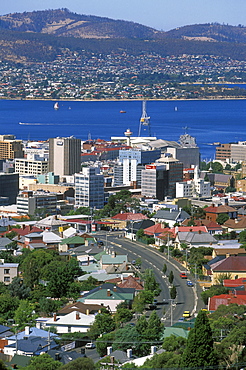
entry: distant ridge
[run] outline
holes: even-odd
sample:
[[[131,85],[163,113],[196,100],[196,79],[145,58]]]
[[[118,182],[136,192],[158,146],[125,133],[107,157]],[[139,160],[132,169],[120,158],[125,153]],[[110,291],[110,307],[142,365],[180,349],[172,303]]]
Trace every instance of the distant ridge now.
[[[161,31],[136,23],[122,20],[118,20],[90,15],[81,15],[71,12],[67,9],[50,10],[8,14],[0,16],[0,59],[19,63],[53,61],[58,54],[65,55],[66,51],[75,52],[87,51],[97,53],[126,52],[131,54],[148,53],[157,53],[163,56],[188,54],[197,55],[213,55],[241,60],[246,60],[246,29],[243,25],[233,26],[214,23],[189,25],[171,30],[167,32]]]

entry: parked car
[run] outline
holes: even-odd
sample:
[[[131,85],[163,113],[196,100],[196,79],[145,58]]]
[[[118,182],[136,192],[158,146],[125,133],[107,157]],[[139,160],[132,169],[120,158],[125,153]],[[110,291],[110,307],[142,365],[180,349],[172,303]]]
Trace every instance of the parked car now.
[[[97,245],[100,246],[104,246],[104,242],[100,240],[98,242],[97,240]]]
[[[187,279],[187,277],[186,273],[180,273],[180,277],[183,279]]]
[[[90,343],[86,343],[85,348],[88,349],[94,349],[95,348],[95,344],[91,342]]]
[[[186,282],[187,286],[192,287],[194,286],[193,282],[189,280]]]

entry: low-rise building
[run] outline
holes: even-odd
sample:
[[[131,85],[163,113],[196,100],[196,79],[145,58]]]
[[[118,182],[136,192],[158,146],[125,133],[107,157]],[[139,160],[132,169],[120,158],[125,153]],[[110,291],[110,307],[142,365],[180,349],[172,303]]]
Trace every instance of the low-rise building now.
[[[26,214],[33,215],[37,212],[42,211],[45,215],[45,213],[52,214],[56,214],[57,212],[57,198],[56,194],[52,194],[41,192],[34,193],[33,191],[22,191],[17,197],[17,212],[21,214]]]
[[[14,278],[18,276],[18,270],[19,264],[17,263],[5,263],[3,259],[0,259],[0,281],[4,283],[5,285],[9,285],[12,281]]]

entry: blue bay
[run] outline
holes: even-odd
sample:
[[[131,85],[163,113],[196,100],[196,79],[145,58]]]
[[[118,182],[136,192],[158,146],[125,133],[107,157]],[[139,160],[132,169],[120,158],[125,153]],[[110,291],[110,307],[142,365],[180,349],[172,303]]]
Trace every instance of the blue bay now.
[[[45,140],[50,137],[65,136],[73,136],[86,140],[89,134],[93,140],[98,138],[109,140],[111,136],[123,136],[126,129],[130,128],[134,136],[138,136],[139,123],[142,111],[142,101],[59,101],[60,110],[53,110],[54,101],[44,101],[0,100],[0,116],[1,134],[15,134],[18,139],[28,140]],[[246,100],[218,100],[154,101],[147,101],[147,112],[150,117],[152,136],[168,140],[178,140],[180,135],[185,132],[184,127],[188,127],[187,132],[196,138],[203,159],[213,159],[215,154],[215,146],[210,145],[215,142],[234,142],[240,140],[246,140]],[[148,136],[148,130],[142,131],[142,136]],[[122,115],[121,110],[127,112]],[[20,125],[19,122],[25,123]]]

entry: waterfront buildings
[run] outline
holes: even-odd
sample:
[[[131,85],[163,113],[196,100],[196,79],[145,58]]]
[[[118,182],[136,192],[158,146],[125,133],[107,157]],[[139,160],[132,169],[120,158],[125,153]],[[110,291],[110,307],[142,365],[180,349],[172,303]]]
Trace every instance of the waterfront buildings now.
[[[21,140],[16,140],[15,136],[13,135],[0,135],[0,159],[6,159],[23,158],[24,154],[23,149],[23,145]]]
[[[81,140],[73,137],[69,137],[63,138],[58,137],[49,139],[49,171],[61,177],[68,175],[72,175],[75,173],[80,171],[81,165]]]
[[[81,173],[75,173],[75,207],[88,207],[92,208],[99,209],[104,207],[104,176],[100,174],[100,170],[99,167],[83,167]]]
[[[160,149],[154,150],[127,149],[129,150],[119,150],[119,159],[118,163],[114,167],[114,186],[119,186],[124,185],[128,186],[134,184],[135,187],[141,187],[141,177],[142,169],[144,169],[144,165],[151,163],[158,159],[161,155]]]

